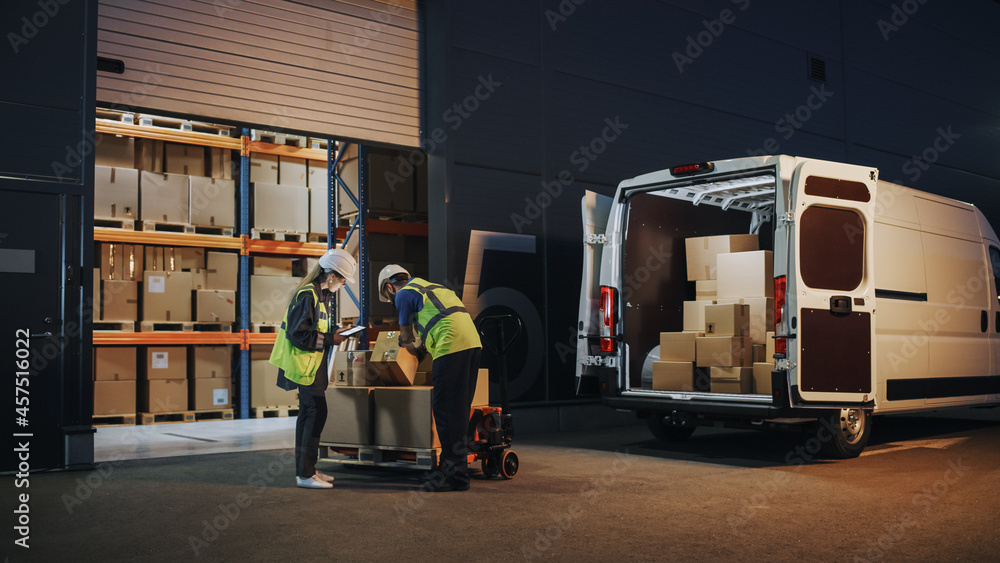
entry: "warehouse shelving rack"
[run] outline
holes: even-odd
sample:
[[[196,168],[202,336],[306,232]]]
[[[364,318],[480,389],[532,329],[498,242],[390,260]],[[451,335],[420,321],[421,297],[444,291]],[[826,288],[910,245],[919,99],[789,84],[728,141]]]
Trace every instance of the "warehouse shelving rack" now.
[[[239,251],[238,287],[239,295],[239,332],[94,333],[93,345],[239,345],[240,360],[239,385],[240,404],[236,410],[237,418],[249,418],[250,360],[250,345],[273,345],[276,335],[272,333],[252,333],[250,329],[249,258],[255,255],[320,256],[339,241],[343,249],[356,233],[359,238],[359,296],[354,296],[348,288],[348,295],[359,308],[358,324],[367,324],[369,311],[367,289],[370,282],[367,241],[364,233],[373,232],[427,237],[427,224],[374,220],[367,218],[369,173],[367,146],[358,144],[358,195],[353,194],[336,168],[349,145],[328,140],[326,149],[302,148],[251,140],[250,129],[244,128],[240,137],[181,130],[102,119],[97,119],[96,133],[171,142],[240,151],[239,202],[237,237],[149,231],[135,231],[95,227],[94,242],[115,242],[151,245],[183,246]],[[263,240],[250,238],[250,160],[253,153],[274,154],[327,162],[328,172],[329,217],[327,243]],[[340,227],[338,212],[341,192],[351,199],[359,211],[349,228]],[[367,338],[362,334],[360,347],[367,349]]]

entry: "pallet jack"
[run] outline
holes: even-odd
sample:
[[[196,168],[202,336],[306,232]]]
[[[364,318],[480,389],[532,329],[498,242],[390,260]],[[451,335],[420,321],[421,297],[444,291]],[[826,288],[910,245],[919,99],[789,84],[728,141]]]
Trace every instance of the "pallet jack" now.
[[[485,476],[491,479],[500,476],[506,479],[511,479],[516,475],[519,465],[519,459],[515,451],[509,449],[514,435],[513,418],[510,408],[507,385],[508,378],[507,374],[506,353],[522,332],[523,325],[520,319],[511,314],[490,316],[480,319],[477,328],[484,344],[490,348],[498,357],[500,362],[500,383],[501,406],[473,407],[470,417],[470,433],[473,437],[469,447],[468,462],[481,461],[482,470]],[[504,336],[504,322],[512,318],[517,324],[517,330],[508,342]],[[484,326],[491,320],[495,326],[495,344],[491,342]]]

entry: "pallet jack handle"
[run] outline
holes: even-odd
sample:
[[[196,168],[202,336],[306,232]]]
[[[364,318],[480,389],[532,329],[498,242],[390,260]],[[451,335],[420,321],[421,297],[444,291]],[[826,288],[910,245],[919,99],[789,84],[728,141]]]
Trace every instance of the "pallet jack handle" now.
[[[477,327],[483,343],[491,349],[499,357],[501,368],[500,388],[501,396],[501,408],[505,415],[510,415],[507,384],[508,380],[507,367],[505,357],[507,351],[520,335],[523,329],[523,323],[518,317],[508,314],[491,316],[480,319]],[[504,323],[506,319],[514,319],[517,324],[516,332],[510,340],[506,340],[504,332]],[[488,321],[494,321],[496,328],[496,344],[490,342],[484,329],[484,324]]]

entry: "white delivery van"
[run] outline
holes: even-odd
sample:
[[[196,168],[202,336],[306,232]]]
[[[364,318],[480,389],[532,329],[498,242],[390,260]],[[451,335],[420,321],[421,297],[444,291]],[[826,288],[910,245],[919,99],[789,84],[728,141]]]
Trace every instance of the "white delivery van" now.
[[[1000,241],[982,213],[972,205],[881,181],[875,168],[787,156],[763,156],[677,166],[621,182],[613,199],[587,191],[583,201],[585,248],[577,350],[577,390],[597,390],[607,406],[637,412],[661,440],[685,440],[699,424],[760,428],[814,427],[828,456],[857,457],[869,441],[873,415],[924,411],[961,406],[993,406],[1000,402]],[[711,292],[747,282],[754,272],[730,271],[713,285],[711,268],[689,267],[706,236],[754,234],[759,254],[768,256],[768,279],[773,329],[758,346],[755,384],[747,385],[746,362],[730,359],[738,368],[714,368],[698,354],[689,365],[659,360],[662,333],[690,334],[702,349],[713,323],[691,326],[692,310],[742,300],[713,296]],[[653,382],[650,371],[663,366],[680,367],[690,384]],[[736,379],[716,381],[717,374]]]

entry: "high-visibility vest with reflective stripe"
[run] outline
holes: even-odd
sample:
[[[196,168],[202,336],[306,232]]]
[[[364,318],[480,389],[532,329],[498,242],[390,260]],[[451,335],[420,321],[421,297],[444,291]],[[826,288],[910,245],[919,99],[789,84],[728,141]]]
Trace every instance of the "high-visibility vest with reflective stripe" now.
[[[286,336],[288,317],[288,310],[286,309],[285,315],[276,337],[275,343],[269,361],[270,363],[284,370],[285,377],[296,384],[308,386],[314,382],[317,370],[322,360],[323,352],[302,350],[293,346]],[[326,303],[320,300],[313,286],[309,285],[298,292],[295,297],[297,301],[303,292],[312,292],[313,300],[317,305],[317,331],[323,334],[327,333],[330,327],[329,314]]]
[[[420,294],[423,299],[423,308],[418,312],[413,323],[427,350],[433,358],[465,350],[482,347],[478,332],[472,319],[460,300],[454,293],[443,286],[431,283],[419,278],[413,278],[399,291],[412,290]]]

